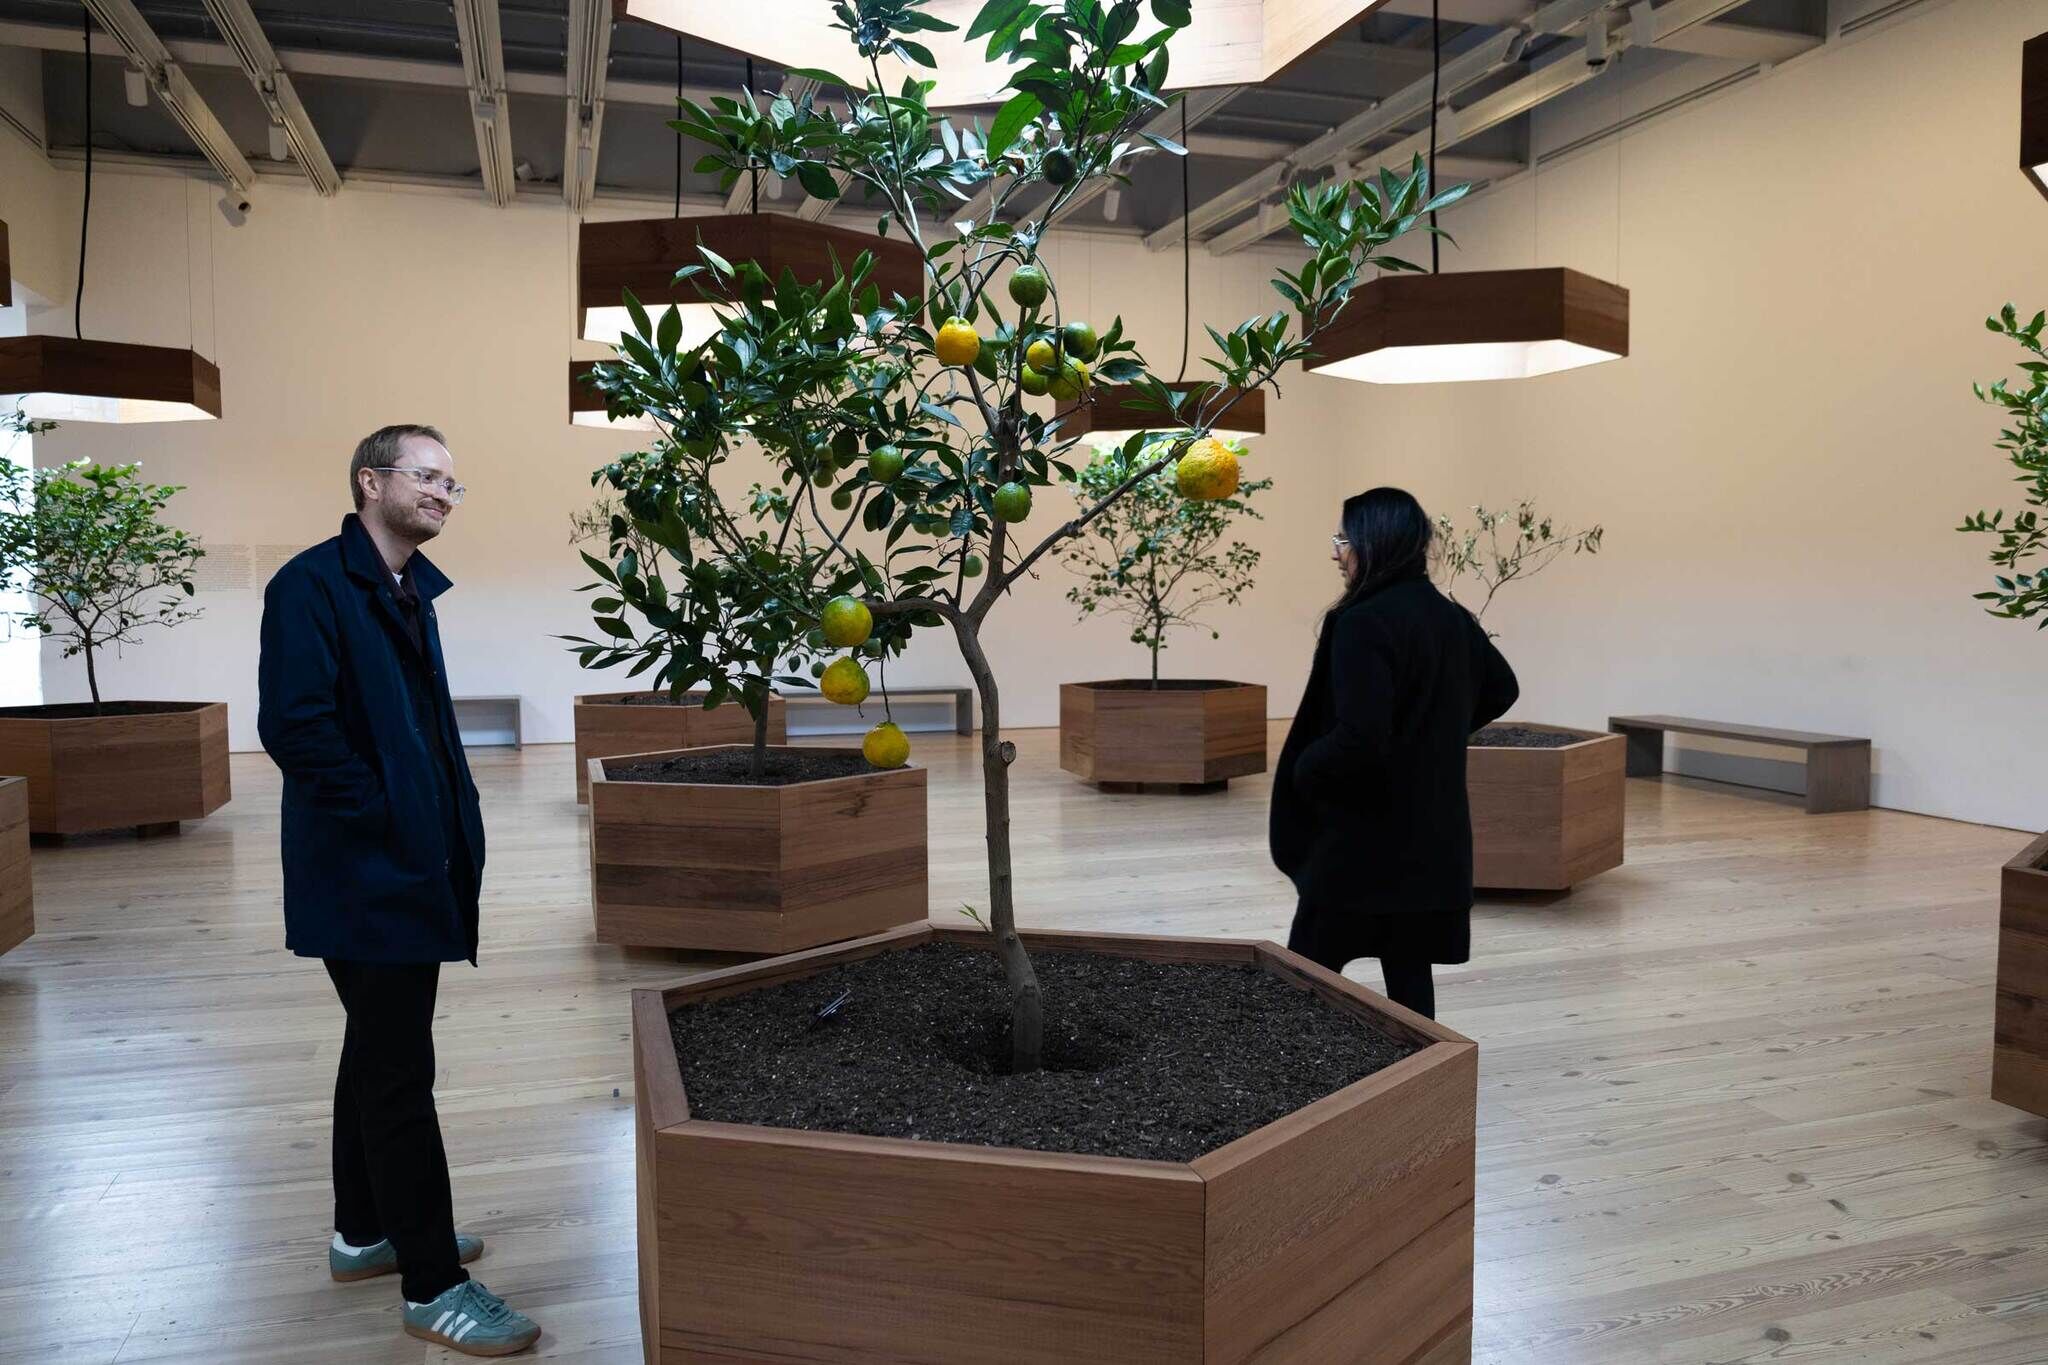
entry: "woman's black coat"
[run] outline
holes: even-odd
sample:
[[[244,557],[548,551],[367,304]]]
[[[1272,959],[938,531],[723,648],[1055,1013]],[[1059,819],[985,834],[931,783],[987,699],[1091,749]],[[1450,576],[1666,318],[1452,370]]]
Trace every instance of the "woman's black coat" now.
[[[1420,576],[1395,581],[1325,617],[1309,680],[1275,770],[1269,839],[1275,864],[1294,881],[1304,908],[1326,914],[1411,915],[1466,912],[1473,902],[1471,829],[1466,783],[1466,746],[1471,733],[1505,713],[1519,695],[1514,673],[1471,614]]]

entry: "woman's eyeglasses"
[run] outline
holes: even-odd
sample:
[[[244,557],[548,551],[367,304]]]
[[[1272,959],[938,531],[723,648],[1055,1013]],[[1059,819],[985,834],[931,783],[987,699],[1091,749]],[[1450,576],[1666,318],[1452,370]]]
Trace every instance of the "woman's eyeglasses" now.
[[[437,475],[433,470],[418,467],[390,466],[388,467],[371,467],[378,472],[410,474],[420,486],[438,491],[452,504],[461,505],[466,494],[466,487],[450,478]]]
[[[1333,551],[1340,553],[1349,548],[1350,544],[1348,538],[1341,534],[1332,534],[1331,539]]]

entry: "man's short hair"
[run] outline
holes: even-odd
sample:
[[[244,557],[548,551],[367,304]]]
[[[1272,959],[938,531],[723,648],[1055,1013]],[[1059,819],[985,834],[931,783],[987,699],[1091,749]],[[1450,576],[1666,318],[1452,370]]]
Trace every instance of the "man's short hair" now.
[[[396,424],[382,427],[357,443],[350,465],[349,479],[354,507],[361,512],[365,500],[359,477],[361,470],[394,466],[400,455],[403,441],[410,437],[426,437],[445,447],[445,438],[435,426],[421,424]]]

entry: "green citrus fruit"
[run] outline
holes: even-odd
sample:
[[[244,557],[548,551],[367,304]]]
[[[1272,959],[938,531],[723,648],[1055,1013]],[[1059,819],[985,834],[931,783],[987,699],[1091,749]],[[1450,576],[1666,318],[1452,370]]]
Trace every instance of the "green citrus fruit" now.
[[[1026,350],[1025,359],[1027,366],[1049,376],[1054,372],[1058,358],[1057,351],[1050,341],[1043,339],[1032,341]]]
[[[1031,488],[1015,481],[1005,483],[995,490],[991,500],[995,516],[1003,522],[1013,524],[1024,521],[1031,511],[1032,501]]]
[[[962,367],[973,364],[982,345],[974,326],[962,318],[955,316],[947,320],[940,328],[935,339],[934,351],[943,365]]]
[[[1044,177],[1047,181],[1055,185],[1065,185],[1074,179],[1076,172],[1076,165],[1070,154],[1063,149],[1055,148],[1045,154],[1041,164]]]
[[[1069,355],[1083,361],[1094,361],[1099,349],[1099,341],[1095,329],[1085,321],[1076,320],[1066,323],[1063,332],[1063,350]]]
[[[821,694],[829,701],[842,705],[857,705],[869,695],[870,687],[868,675],[860,663],[850,656],[840,656],[827,666],[819,681]]]
[[[871,452],[867,459],[867,473],[876,483],[886,484],[893,482],[903,471],[906,459],[895,446],[885,445]]]
[[[827,642],[835,647],[850,648],[864,643],[871,634],[873,622],[872,613],[866,604],[848,595],[841,595],[830,600],[822,610],[820,618],[821,630]]]
[[[1042,269],[1035,264],[1027,263],[1017,267],[1010,277],[1007,286],[1009,295],[1013,302],[1027,309],[1035,308],[1044,302],[1048,292],[1048,280]]]
[[[886,721],[872,728],[863,739],[862,750],[865,759],[874,767],[880,769],[895,769],[904,766],[909,756],[909,743],[906,735],[895,723]]]
[[[851,485],[843,485],[833,492],[830,501],[832,507],[841,511],[850,510],[853,505],[854,497],[854,491]]]
[[[1051,379],[1049,389],[1054,397],[1063,401],[1075,400],[1087,386],[1089,378],[1089,366],[1078,360],[1066,359],[1062,363],[1058,374]]]
[[[1046,374],[1027,365],[1021,372],[1019,381],[1024,393],[1034,396],[1042,395],[1048,392],[1050,380]]]
[[[968,578],[977,577],[983,570],[984,565],[980,556],[969,553],[964,562],[964,576]]]

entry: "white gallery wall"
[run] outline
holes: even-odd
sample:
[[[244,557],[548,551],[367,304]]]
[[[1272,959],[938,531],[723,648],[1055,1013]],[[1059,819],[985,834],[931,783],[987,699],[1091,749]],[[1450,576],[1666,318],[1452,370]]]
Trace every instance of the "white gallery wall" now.
[[[456,694],[523,696],[528,741],[569,740],[573,695],[624,687],[623,671],[585,673],[555,635],[591,633],[577,587],[591,577],[568,543],[570,511],[590,501],[590,472],[645,437],[573,427],[565,421],[576,223],[557,200],[533,199],[500,211],[476,197],[352,183],[332,201],[266,176],[247,223],[231,228],[215,209],[218,188],[171,175],[101,167],[95,174],[85,310],[88,336],[198,348],[222,367],[224,419],[132,428],[71,426],[37,439],[37,460],[141,460],[149,477],[184,485],[169,514],[212,547],[202,568],[201,619],[144,641],[100,669],[109,696],[227,699],[234,746],[253,749],[260,588],[282,555],[334,534],[348,505],[346,467],[355,439],[388,421],[427,421],[444,428],[470,497],[428,554],[456,580],[440,618]],[[1279,478],[1247,536],[1265,552],[1259,585],[1218,642],[1190,632],[1173,640],[1164,665],[1181,676],[1226,674],[1272,685],[1276,714],[1291,712],[1312,650],[1314,621],[1337,587],[1328,559],[1328,501],[1336,455],[1326,440],[1346,425],[1357,398],[1342,385],[1292,382],[1251,467]],[[1007,724],[1054,725],[1060,681],[1143,673],[1147,659],[1113,620],[1079,622],[1065,599],[1068,577],[1052,562],[992,618],[985,640],[1004,684]],[[1179,362],[1181,257],[1150,254],[1135,240],[1073,234],[1048,250],[1069,313],[1106,321],[1117,312],[1164,364]],[[1227,325],[1273,304],[1264,284],[1277,257],[1263,253],[1215,266],[1196,256],[1195,317]],[[969,682],[949,633],[933,632],[888,674],[894,686]],[[40,176],[65,207],[44,237],[15,246],[66,264],[75,257],[79,177],[69,166]],[[82,669],[45,651],[46,696],[55,702],[85,695]],[[1050,529],[1070,502],[1043,492],[1028,528]],[[69,331],[68,293],[31,330]],[[15,194],[0,162],[0,218]],[[665,206],[607,210],[613,217],[661,214]],[[35,156],[1,132],[11,162]]]
[[[1963,513],[2016,501],[2009,469],[1991,445],[2001,424],[1969,392],[2021,357],[1982,323],[2008,299],[2031,311],[2048,305],[2048,206],[2016,170],[2020,43],[2048,24],[2039,0],[1953,0],[1856,36],[1498,188],[1444,217],[1460,248],[1445,255],[1446,269],[1566,265],[1618,281],[1632,292],[1631,358],[1534,381],[1375,389],[1363,400],[1368,439],[1347,446],[1348,483],[1407,482],[1433,509],[1532,496],[1568,522],[1606,526],[1605,550],[1507,589],[1488,618],[1523,679],[1522,718],[1603,728],[1608,714],[1656,711],[1872,737],[1879,805],[2034,830],[2048,826],[2048,722],[2039,704],[2048,640],[2029,625],[1985,617],[1969,595],[1988,585],[1987,539],[1954,533]],[[1669,74],[1655,54],[1631,54],[1567,105],[1545,110],[1538,146],[1559,146],[1669,98]],[[1698,754],[1680,765],[1725,772],[1717,754]]]
[[[1872,736],[1880,805],[2032,829],[2048,826],[2048,734],[2033,703],[2048,639],[1977,611],[1984,546],[1951,530],[1962,513],[2013,497],[1968,381],[2000,374],[2011,357],[1980,320],[2005,300],[2048,306],[2048,208],[2015,168],[2018,45],[2048,21],[2036,0],[1934,3],[1506,183],[1445,218],[1460,243],[1446,268],[1566,264],[1621,281],[1634,294],[1631,359],[1530,382],[1392,389],[1293,375],[1249,470],[1279,479],[1246,535],[1266,556],[1256,592],[1217,622],[1224,638],[1182,635],[1167,653],[1167,672],[1267,682],[1274,715],[1291,714],[1332,580],[1326,540],[1340,495],[1382,481],[1410,485],[1434,511],[1533,495],[1568,522],[1606,524],[1606,551],[1510,589],[1489,618],[1524,680],[1523,718],[1598,727],[1610,713],[1652,709]],[[208,185],[163,174],[103,167],[96,179],[86,314],[89,335],[197,347],[221,363],[227,415],[220,423],[64,430],[38,440],[37,459],[141,459],[152,476],[188,485],[172,514],[215,548],[200,621],[140,645],[102,670],[114,695],[228,699],[236,747],[252,747],[260,583],[279,554],[332,534],[346,505],[345,465],[354,439],[384,421],[426,420],[444,426],[472,496],[431,554],[457,581],[441,615],[457,693],[523,695],[529,740],[567,740],[574,693],[615,688],[617,674],[584,674],[551,635],[585,630],[567,516],[589,498],[588,473],[634,439],[565,424],[574,222],[557,201],[535,197],[503,211],[470,197],[353,182],[333,201],[266,176],[248,223],[227,227]],[[988,629],[1010,724],[1054,724],[1059,681],[1140,673],[1145,659],[1114,620],[1074,621],[1062,571],[1050,563]],[[1123,238],[1064,234],[1048,248],[1069,307],[1100,320],[1120,311],[1158,363],[1178,361],[1180,260]],[[0,128],[0,215],[14,228],[15,274],[56,302],[31,330],[67,330],[79,180]],[[1538,147],[1558,146],[1678,94],[1680,79],[1661,53],[1637,53],[1539,117]],[[1286,251],[1195,258],[1195,317],[1221,323],[1271,305],[1263,282]],[[933,632],[890,676],[897,685],[967,681],[949,637]],[[83,695],[82,671],[45,653],[44,694],[53,701]],[[1678,762],[1703,773],[1730,760],[1696,751]],[[1030,526],[1051,526],[1061,499],[1043,496]]]

